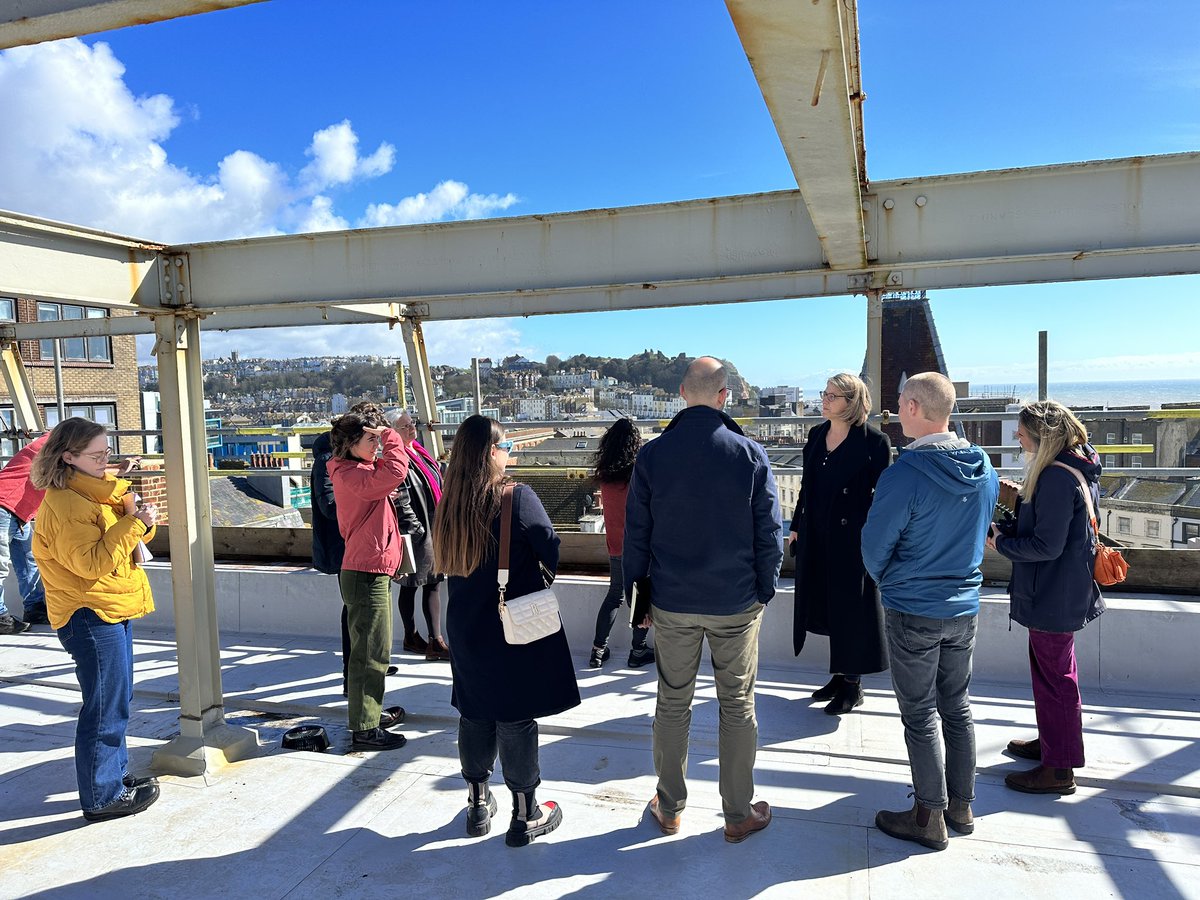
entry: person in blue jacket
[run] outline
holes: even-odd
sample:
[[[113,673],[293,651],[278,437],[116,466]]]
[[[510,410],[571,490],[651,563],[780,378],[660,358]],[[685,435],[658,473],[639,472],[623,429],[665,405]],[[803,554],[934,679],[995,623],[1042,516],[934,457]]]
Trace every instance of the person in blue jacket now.
[[[861,536],[864,566],[879,586],[885,613],[892,678],[904,728],[915,793],[913,810],[878,812],[875,825],[891,836],[940,850],[947,846],[947,825],[964,834],[974,830],[972,814],[976,759],[974,733],[968,694],[982,574],[980,569],[989,527],[999,494],[999,480],[984,451],[953,433],[948,420],[956,402],[953,384],[942,374],[929,372],[909,377],[899,397],[899,415],[905,436],[914,439],[882,475]],[[939,738],[939,713],[945,741],[945,756]]]
[[[773,597],[782,556],[781,519],[774,479],[763,447],[746,437],[723,409],[729,392],[726,367],[717,359],[702,356],[690,365],[679,390],[687,404],[658,439],[648,442],[637,455],[627,499],[622,569],[627,597],[635,583],[650,578],[651,614],[642,626],[655,625],[658,687],[652,749],[659,784],[649,809],[664,834],[677,833],[687,796],[685,776],[692,702],[705,639],[709,645],[720,712],[719,775],[727,842],[739,842],[770,824],[771,812],[767,801],[752,803],[757,736],[754,693],[758,664],[758,640],[764,607]]]
[[[1030,771],[1007,774],[1005,784],[1016,791],[1040,794],[1072,794],[1076,789],[1072,770],[1084,764],[1082,707],[1074,648],[1074,633],[1104,611],[1103,599],[1093,576],[1095,545],[1089,509],[1096,510],[1101,466],[1082,423],[1065,406],[1051,400],[1029,404],[1020,411],[1016,436],[1026,456],[1026,471],[1017,504],[1015,526],[993,529],[989,544],[1013,562],[1010,588],[1010,617],[1028,629],[1030,664],[1038,738],[1010,741],[1007,750],[1015,756],[1040,762]]]

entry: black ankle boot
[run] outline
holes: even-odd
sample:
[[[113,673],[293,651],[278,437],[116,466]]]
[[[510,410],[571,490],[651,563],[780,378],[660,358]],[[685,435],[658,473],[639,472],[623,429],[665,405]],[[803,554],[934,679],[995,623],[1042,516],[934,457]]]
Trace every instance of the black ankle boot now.
[[[487,783],[468,782],[467,835],[473,837],[486,836],[490,831],[491,818],[498,812],[498,804]]]
[[[562,811],[555,802],[547,801],[539,805],[533,792],[524,793],[513,792],[513,817],[506,835],[506,844],[511,847],[519,847],[526,846],[535,838],[553,831],[562,823]]]

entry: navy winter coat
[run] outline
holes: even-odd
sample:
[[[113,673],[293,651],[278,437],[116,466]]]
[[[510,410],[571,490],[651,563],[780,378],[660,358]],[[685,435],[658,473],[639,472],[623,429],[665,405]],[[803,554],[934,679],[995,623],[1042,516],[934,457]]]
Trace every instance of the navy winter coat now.
[[[1047,466],[1039,476],[1032,503],[1018,502],[1016,526],[996,538],[996,549],[1014,563],[1009,588],[1011,617],[1023,626],[1041,631],[1063,633],[1078,631],[1105,609],[1104,602],[1093,575],[1094,543],[1086,505],[1077,479],[1069,472],[1055,466]],[[1092,493],[1093,507],[1098,503],[1098,484],[1101,467],[1094,449],[1085,445],[1082,449],[1090,457],[1086,459],[1065,450],[1056,459],[1083,473]]]
[[[327,470],[328,463],[332,457],[330,434],[326,432],[317,437],[312,448],[314,461],[310,482],[310,490],[312,514],[312,551],[313,567],[326,574],[338,574],[342,567],[345,548],[345,543],[339,531],[332,481]]]
[[[693,406],[680,411],[662,435],[646,444],[638,453],[627,497],[622,569],[627,597],[635,580],[650,576],[654,606],[670,612],[711,615],[733,615],[748,609],[756,602],[767,603],[774,595],[782,556],[781,519],[775,482],[763,447],[747,438],[729,415],[708,406]]]

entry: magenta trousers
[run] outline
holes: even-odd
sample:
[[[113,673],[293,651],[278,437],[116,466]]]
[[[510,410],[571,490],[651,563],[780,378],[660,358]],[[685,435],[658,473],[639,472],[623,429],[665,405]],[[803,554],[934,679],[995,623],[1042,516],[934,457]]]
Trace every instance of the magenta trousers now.
[[[1051,768],[1078,768],[1084,765],[1081,697],[1079,687],[1073,633],[1054,633],[1029,629],[1029,653],[1034,703],[1040,743],[1042,765]]]

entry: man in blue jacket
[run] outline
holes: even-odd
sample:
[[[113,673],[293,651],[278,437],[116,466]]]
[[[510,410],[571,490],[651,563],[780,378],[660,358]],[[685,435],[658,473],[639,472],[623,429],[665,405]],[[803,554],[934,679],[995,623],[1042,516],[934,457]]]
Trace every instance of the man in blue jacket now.
[[[752,803],[757,737],[754,690],[758,665],[758,639],[763,610],[774,594],[782,556],[780,515],[775,484],[765,452],[723,410],[728,394],[726,369],[719,360],[703,356],[691,363],[679,391],[687,403],[661,436],[645,445],[637,456],[627,500],[623,561],[626,595],[631,597],[633,584],[648,577],[652,592],[651,619],[657,630],[658,697],[653,732],[653,749],[658,786],[649,808],[664,834],[676,834],[687,795],[685,776],[692,702],[704,639],[708,640],[720,709],[719,762],[726,840],[735,843],[768,826],[771,815],[767,801]]]
[[[949,418],[955,403],[954,385],[940,373],[921,373],[908,379],[899,398],[899,416],[905,435],[914,439],[880,478],[862,536],[864,566],[879,586],[885,610],[892,678],[904,728],[915,793],[913,810],[878,812],[875,825],[888,835],[939,850],[947,846],[947,825],[961,833],[973,832],[972,810],[976,760],[974,734],[968,695],[982,575],[979,568],[999,491],[998,477],[983,450],[951,432]],[[939,712],[945,740],[944,762],[938,724]]]

